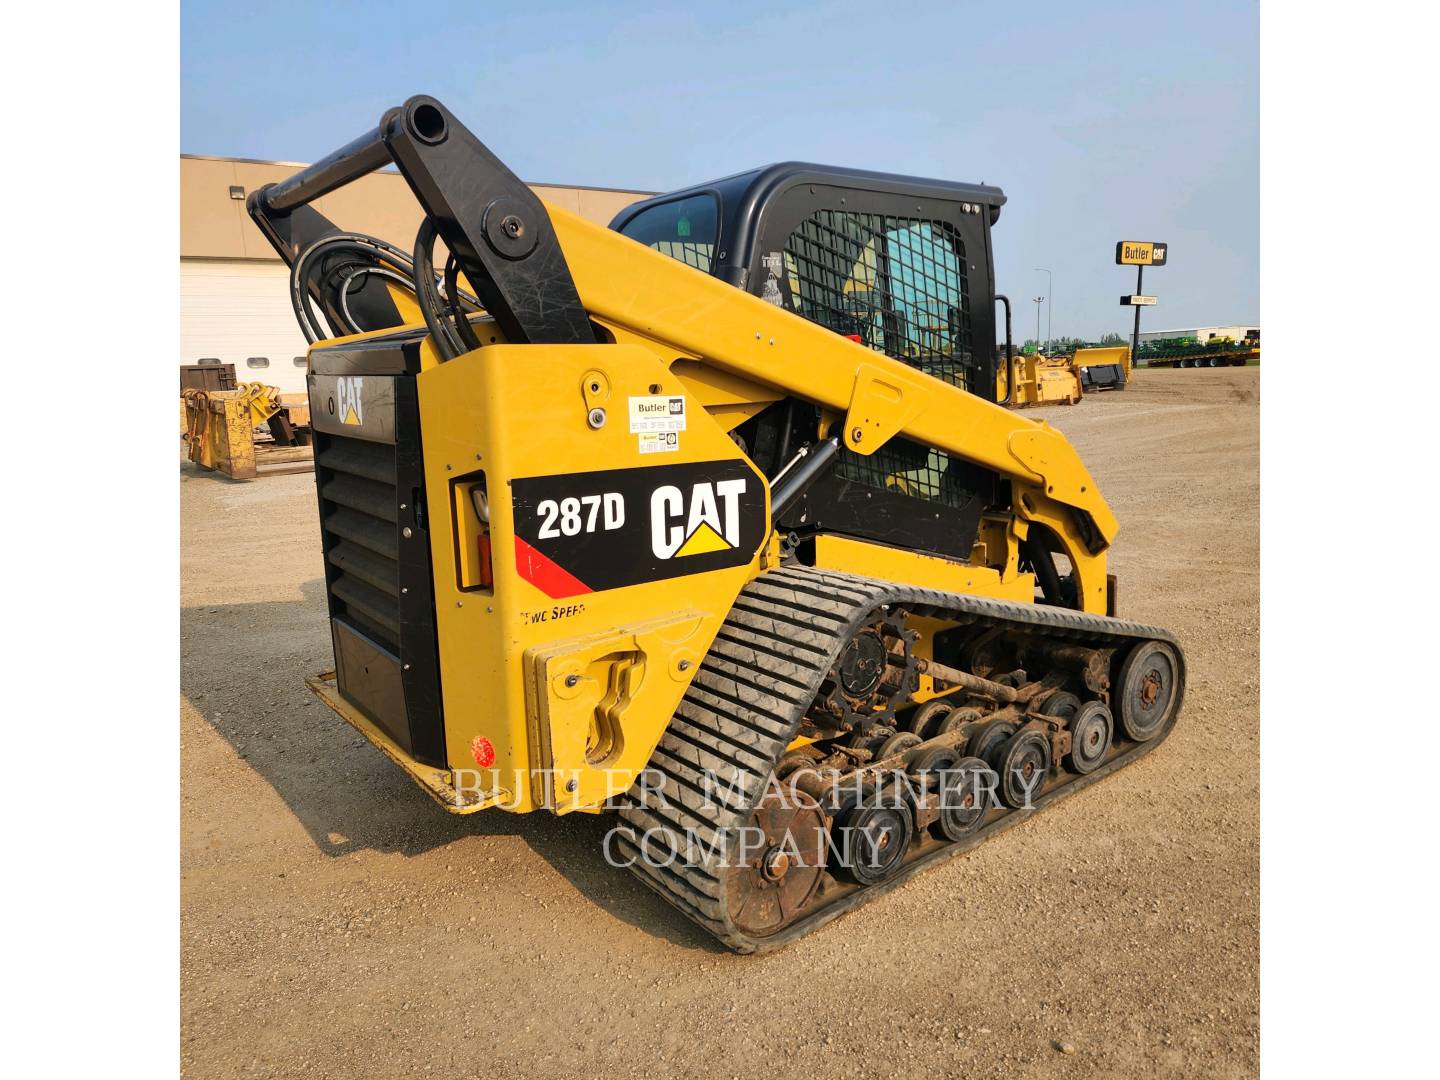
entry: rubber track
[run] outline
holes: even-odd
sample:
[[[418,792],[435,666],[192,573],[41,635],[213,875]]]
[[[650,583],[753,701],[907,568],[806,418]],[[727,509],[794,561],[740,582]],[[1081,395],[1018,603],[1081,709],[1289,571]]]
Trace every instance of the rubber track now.
[[[840,897],[771,937],[754,938],[736,929],[727,913],[723,869],[731,836],[744,823],[797,730],[842,645],[882,605],[899,605],[916,614],[990,626],[1007,625],[1052,639],[1108,648],[1153,639],[1172,644],[1180,658],[1176,707],[1165,729],[1150,741],[1133,747],[1091,774],[1054,787],[1036,801],[1036,810],[1100,779],[1158,745],[1170,733],[1184,698],[1184,660],[1177,640],[1164,629],[1042,605],[1013,603],[912,587],[796,565],[760,574],[741,592],[658,745],[642,779],[622,801],[622,825],[615,843],[642,881],[731,949],[744,953],[775,949],[900,883],[941,857],[955,855],[1036,812],[1010,811],[966,840],[912,861],[887,882]],[[704,856],[695,862],[668,841],[689,831]]]

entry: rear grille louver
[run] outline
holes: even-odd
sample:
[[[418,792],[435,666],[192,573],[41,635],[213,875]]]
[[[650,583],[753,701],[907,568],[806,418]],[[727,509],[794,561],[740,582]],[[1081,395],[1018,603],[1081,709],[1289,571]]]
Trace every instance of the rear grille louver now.
[[[390,445],[325,435],[317,457],[319,488],[332,612],[398,656],[400,635],[399,601],[398,524],[395,448]]]

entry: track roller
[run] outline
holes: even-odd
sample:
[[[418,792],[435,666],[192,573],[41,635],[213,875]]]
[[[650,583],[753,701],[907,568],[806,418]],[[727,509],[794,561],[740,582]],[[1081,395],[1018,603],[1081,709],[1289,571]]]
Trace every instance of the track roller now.
[[[900,868],[914,833],[914,820],[910,809],[901,795],[890,785],[878,785],[867,778],[845,793],[835,816],[831,846],[834,868],[840,876],[862,885],[872,885],[884,881]]]
[[[1099,701],[1085,703],[1070,719],[1071,750],[1065,759],[1065,765],[1070,771],[1083,775],[1090,773],[1101,764],[1112,743],[1113,735],[1113,720],[1109,709]]]
[[[1016,733],[997,751],[992,753],[992,760],[997,760],[996,770],[1000,775],[999,791],[1002,800],[1006,805],[1017,809],[1029,807],[1041,792],[1051,764],[1051,751],[1049,739],[1040,731],[1032,728]]]
[[[940,816],[931,831],[949,841],[958,841],[978,831],[984,822],[989,805],[993,801],[998,779],[995,774],[983,760],[973,757],[964,757],[955,761],[951,768],[942,773],[939,797]]]
[[[913,752],[906,757],[906,770],[914,777],[923,777],[951,769],[962,755],[957,748],[949,746],[929,746]]]

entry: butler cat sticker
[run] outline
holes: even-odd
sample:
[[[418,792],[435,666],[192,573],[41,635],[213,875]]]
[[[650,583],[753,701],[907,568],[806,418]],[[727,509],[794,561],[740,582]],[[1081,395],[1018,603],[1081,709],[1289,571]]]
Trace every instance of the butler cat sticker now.
[[[511,486],[514,507],[516,567],[519,575],[554,599],[747,564],[754,556],[765,536],[765,482],[743,462],[731,460],[516,479]]]

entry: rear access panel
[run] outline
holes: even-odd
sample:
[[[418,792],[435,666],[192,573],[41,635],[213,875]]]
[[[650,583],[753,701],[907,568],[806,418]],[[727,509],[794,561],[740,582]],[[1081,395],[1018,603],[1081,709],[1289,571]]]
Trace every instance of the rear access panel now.
[[[629,785],[643,766],[739,591],[756,570],[769,522],[767,482],[681,382],[650,349],[633,345],[507,345],[496,343],[427,370],[416,379],[425,431],[435,603],[444,680],[448,758],[451,767],[496,771],[493,786],[513,792],[504,809],[589,810]],[[483,484],[485,513],[475,513],[475,490]],[[472,561],[489,570],[472,576]]]
[[[358,350],[343,345],[312,350],[309,384],[327,599],[331,618],[338,692],[416,760],[439,767],[446,765],[437,657],[427,508],[424,494],[418,409],[411,352],[398,341],[395,347]]]
[[[343,696],[368,716],[405,750],[413,753],[398,657],[356,629],[343,616],[331,618],[332,637],[338,686]]]

